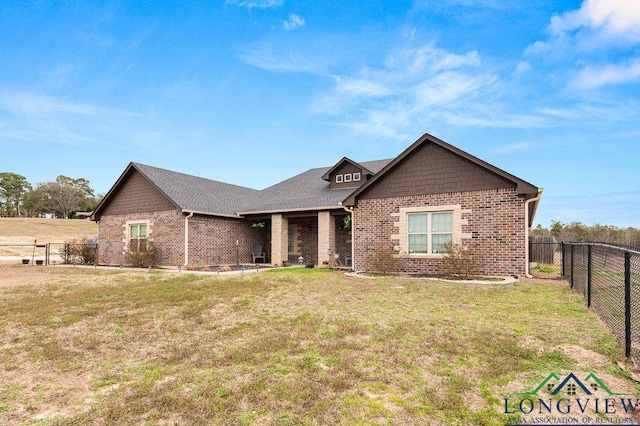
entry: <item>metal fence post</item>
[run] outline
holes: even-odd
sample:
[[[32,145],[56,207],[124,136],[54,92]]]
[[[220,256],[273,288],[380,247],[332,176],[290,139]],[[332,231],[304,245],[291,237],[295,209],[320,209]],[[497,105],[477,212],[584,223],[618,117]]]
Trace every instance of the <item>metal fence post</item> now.
[[[574,263],[575,265],[574,256],[574,251],[575,245],[571,244],[570,248],[571,256],[571,261],[570,268],[571,272],[570,283],[570,288],[573,289],[574,287]]]
[[[562,275],[563,277],[566,276],[566,268],[565,270],[566,259],[565,244],[563,240],[561,243],[562,261]]]
[[[590,243],[587,247],[587,307],[590,307],[591,303],[591,298],[592,276],[592,246]]]
[[[624,256],[624,266],[625,270],[624,274],[625,278],[625,356],[628,357],[631,355],[631,283],[630,264],[631,266],[630,257],[630,252],[625,251]]]

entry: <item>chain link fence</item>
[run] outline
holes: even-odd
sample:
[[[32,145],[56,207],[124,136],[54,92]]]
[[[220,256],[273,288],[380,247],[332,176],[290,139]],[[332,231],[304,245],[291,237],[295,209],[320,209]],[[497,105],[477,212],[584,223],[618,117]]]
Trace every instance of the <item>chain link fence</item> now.
[[[93,239],[88,239],[81,243],[64,243],[8,244],[0,245],[0,261],[11,262],[20,262],[26,265],[32,264],[37,265],[76,264],[87,264],[92,265],[97,263],[98,243]]]
[[[90,241],[83,243],[52,243],[48,244],[48,251],[49,255],[47,259],[47,264],[63,263],[64,264],[79,264],[92,265],[97,263],[97,256],[98,246],[97,242]]]
[[[573,290],[583,294],[588,307],[594,310],[613,332],[618,339],[624,343],[626,356],[640,361],[640,250],[634,248],[624,247],[603,243],[562,243],[562,261],[563,274],[568,280]]]

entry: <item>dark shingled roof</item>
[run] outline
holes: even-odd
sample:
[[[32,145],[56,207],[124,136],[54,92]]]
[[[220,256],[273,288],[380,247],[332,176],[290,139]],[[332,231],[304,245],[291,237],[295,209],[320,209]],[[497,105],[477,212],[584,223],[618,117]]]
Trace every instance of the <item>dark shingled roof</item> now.
[[[243,205],[249,200],[258,196],[258,190],[248,188],[203,178],[137,163],[130,164],[152,182],[155,186],[184,211],[235,216],[239,206]]]
[[[352,193],[357,188],[337,189],[330,189],[330,184],[322,178],[332,167],[312,169],[260,191],[258,198],[251,200],[239,213],[244,214],[311,209],[327,207],[339,207],[342,201]],[[390,159],[357,163],[375,174],[389,163]]]
[[[535,200],[529,205],[531,221],[534,216],[538,198],[541,192],[537,187],[479,159],[429,134],[425,134],[396,158],[358,163],[345,157],[332,167],[317,168],[309,170],[263,190],[257,190],[136,163],[130,163],[118,180],[106,195],[91,216],[92,220],[99,220],[101,211],[126,177],[135,171],[141,174],[180,209],[184,212],[236,217],[240,215],[263,214],[292,211],[331,209],[338,209],[341,205],[354,206],[359,195],[375,184],[399,164],[423,143],[433,143],[516,184],[518,193]],[[358,165],[374,175],[358,188],[330,189],[330,182],[326,181],[332,171],[345,161]]]
[[[253,189],[132,162],[127,168],[93,213],[92,218],[98,218],[103,207],[125,177],[134,170],[141,174],[180,209],[184,212],[194,212],[204,214],[236,217],[241,214],[261,213],[339,207],[342,201],[353,192],[355,188],[335,190],[330,189],[330,184],[321,178],[331,167],[312,169],[260,191]],[[391,159],[360,163],[362,167],[376,173],[389,163]]]

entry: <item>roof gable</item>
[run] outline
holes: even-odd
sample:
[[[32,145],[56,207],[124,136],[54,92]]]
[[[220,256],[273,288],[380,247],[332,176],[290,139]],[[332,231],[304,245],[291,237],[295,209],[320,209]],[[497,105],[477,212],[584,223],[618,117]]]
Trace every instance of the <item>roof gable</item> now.
[[[346,206],[355,206],[359,197],[366,197],[377,198],[393,192],[396,196],[459,191],[463,188],[471,190],[512,187],[516,188],[519,194],[529,196],[535,196],[538,192],[538,188],[523,180],[502,170],[431,135],[425,134],[396,158],[391,161],[386,167],[366,183],[347,197],[342,204]],[[406,182],[400,185],[384,181],[402,180]],[[402,175],[407,173],[412,174],[408,178]]]
[[[179,210],[178,206],[141,173],[133,167],[128,167],[118,181],[104,198],[94,212],[92,216],[99,216],[105,214],[110,215],[115,214],[138,213],[154,211]]]
[[[260,191],[256,190],[198,177],[186,174],[131,162],[114,185],[105,196],[92,215],[92,220],[99,220],[100,215],[106,212],[109,205],[116,200],[116,196],[129,181],[131,175],[138,172],[154,190],[168,200],[178,210],[185,212],[190,212],[221,216],[237,217],[236,212],[249,200]]]
[[[338,170],[346,165],[350,165],[356,168],[361,170],[363,174],[373,175],[374,173],[362,165],[352,160],[347,157],[344,157],[339,161],[321,177],[323,180],[330,181],[330,177],[332,173]]]

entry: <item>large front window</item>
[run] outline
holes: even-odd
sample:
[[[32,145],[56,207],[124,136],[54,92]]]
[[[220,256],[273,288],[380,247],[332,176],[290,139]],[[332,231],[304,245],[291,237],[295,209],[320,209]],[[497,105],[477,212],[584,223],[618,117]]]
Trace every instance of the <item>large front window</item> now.
[[[445,245],[453,240],[453,212],[425,212],[423,213],[412,213],[408,214],[408,250],[410,254],[439,254],[445,252]]]
[[[135,250],[145,250],[147,245],[147,223],[134,223],[129,225],[129,245],[130,249]]]

